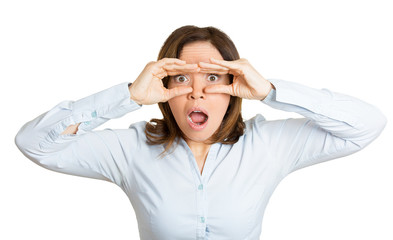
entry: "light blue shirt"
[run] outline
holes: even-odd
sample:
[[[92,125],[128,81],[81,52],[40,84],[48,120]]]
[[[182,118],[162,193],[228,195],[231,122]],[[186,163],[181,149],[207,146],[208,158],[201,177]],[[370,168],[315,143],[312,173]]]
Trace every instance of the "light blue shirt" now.
[[[208,154],[202,174],[190,149],[182,138],[173,152],[162,159],[157,157],[164,149],[163,145],[147,145],[144,130],[146,121],[134,123],[128,129],[91,131],[109,119],[117,118],[143,107],[130,99],[127,83],[122,83],[77,101],[63,101],[50,110],[27,123],[21,128],[15,139],[16,144],[26,157],[45,168],[59,172],[110,181],[119,186],[128,196],[137,217],[140,237],[143,240],[205,239],[220,240],[258,240],[261,233],[262,220],[267,203],[275,188],[283,178],[295,170],[332,159],[348,155],[360,150],[376,139],[386,125],[386,118],[377,108],[358,99],[324,89],[320,90],[278,79],[268,79],[275,87],[262,102],[274,108],[301,114],[305,118],[299,118],[269,121],[259,114],[245,122],[246,126],[245,132],[236,144],[228,145],[217,143],[212,145]],[[60,135],[67,126],[81,122],[77,134]]]

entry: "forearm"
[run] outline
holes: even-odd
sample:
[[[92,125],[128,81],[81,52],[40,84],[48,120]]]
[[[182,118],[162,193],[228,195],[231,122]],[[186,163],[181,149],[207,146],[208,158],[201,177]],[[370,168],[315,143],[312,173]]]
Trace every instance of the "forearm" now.
[[[78,127],[79,127],[81,123],[76,123],[78,124],[70,125],[61,133],[61,135],[72,134],[76,134],[78,131]],[[141,104],[134,100],[134,99],[131,95],[130,93],[130,99],[135,102],[139,105],[142,106]],[[130,91],[132,84],[133,83],[128,83],[128,90]]]
[[[361,146],[365,146],[379,135],[386,124],[386,117],[376,107],[357,98],[324,89],[321,90],[312,88],[296,83],[274,79],[269,79],[277,89],[272,92],[262,101],[272,107],[286,111],[296,112],[314,121],[322,128],[334,135],[345,139],[353,141]]]
[[[26,153],[31,153],[35,152],[39,153],[47,151],[55,151],[53,147],[59,150],[65,146],[67,141],[72,141],[72,139],[65,140],[65,137],[61,140],[58,138],[63,135],[78,135],[91,130],[111,119],[120,117],[129,112],[140,108],[141,107],[131,100],[126,83],[122,83],[109,88],[76,101],[64,101],[58,104],[46,113],[42,114],[24,125],[19,131],[16,137],[16,143],[19,148]],[[62,143],[55,142],[59,140]],[[49,146],[52,150],[48,150]]]
[[[292,118],[274,121],[260,121],[258,132],[268,132],[266,142],[270,143],[269,148],[281,164],[283,169],[283,176],[301,168],[333,159],[339,158],[356,152],[362,149],[378,137],[384,128],[386,123],[386,118],[377,108],[356,98],[346,95],[330,91],[326,89],[319,90],[295,83],[276,79],[269,79],[275,87],[262,102],[273,108],[290,112],[296,112],[306,118]]]

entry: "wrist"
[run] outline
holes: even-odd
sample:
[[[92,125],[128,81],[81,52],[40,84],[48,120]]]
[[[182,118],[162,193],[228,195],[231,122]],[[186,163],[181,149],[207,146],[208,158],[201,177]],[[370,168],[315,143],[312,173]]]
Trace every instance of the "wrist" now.
[[[133,96],[131,92],[132,83],[129,83],[128,86],[130,97],[130,99],[139,105],[142,106],[142,104],[136,100]]]
[[[266,84],[267,83],[265,90],[266,88],[266,91],[264,95],[260,100],[261,100],[263,101],[269,94],[273,89],[277,89],[275,87],[270,81],[266,80]]]

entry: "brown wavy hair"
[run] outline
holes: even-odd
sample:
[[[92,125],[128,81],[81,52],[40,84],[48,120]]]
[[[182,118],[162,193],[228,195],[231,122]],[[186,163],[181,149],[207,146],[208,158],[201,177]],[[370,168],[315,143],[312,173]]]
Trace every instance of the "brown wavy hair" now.
[[[177,29],[171,33],[162,46],[158,56],[157,60],[164,58],[179,58],[181,51],[186,44],[198,41],[206,41],[211,43],[220,53],[224,60],[230,61],[240,59],[239,54],[232,40],[223,31],[211,26],[202,28],[192,25],[187,25]],[[177,124],[170,108],[168,102],[161,102],[157,104],[163,115],[163,119],[152,119],[146,124],[145,131],[148,145],[165,144],[165,150],[161,154],[168,152],[177,137],[183,137],[183,133]],[[220,127],[216,131],[210,138],[205,141],[206,144],[213,144],[219,142],[226,144],[233,144],[237,142],[239,137],[243,135],[245,126],[241,113],[242,98],[231,96],[229,105]],[[164,87],[168,87],[169,76],[162,79]],[[233,75],[229,74],[230,83],[233,83]]]

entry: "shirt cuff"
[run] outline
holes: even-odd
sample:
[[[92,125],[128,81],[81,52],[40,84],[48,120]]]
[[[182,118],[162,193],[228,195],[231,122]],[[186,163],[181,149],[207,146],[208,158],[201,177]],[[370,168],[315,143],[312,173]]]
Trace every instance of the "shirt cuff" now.
[[[110,119],[119,118],[132,111],[134,111],[142,107],[130,98],[130,95],[127,82],[125,82],[88,96],[72,103],[72,122],[78,123],[82,123],[79,127],[80,130],[90,130],[102,124]]]

